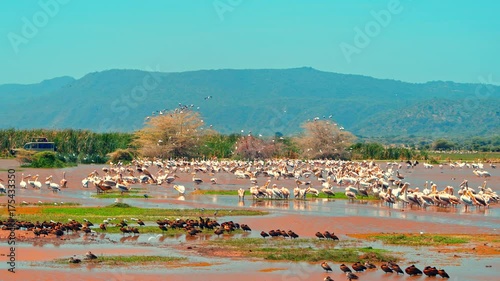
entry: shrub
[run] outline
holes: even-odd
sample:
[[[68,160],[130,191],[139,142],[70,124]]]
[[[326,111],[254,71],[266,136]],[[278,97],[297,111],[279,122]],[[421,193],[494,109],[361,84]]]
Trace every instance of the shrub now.
[[[45,151],[43,152],[39,152],[34,154],[31,162],[30,167],[37,168],[61,168],[66,166],[66,163],[61,160],[56,154],[55,152]]]
[[[117,150],[113,152],[108,154],[109,158],[110,161],[116,163],[120,161],[127,163],[131,162],[135,157],[135,153],[129,149],[117,149]]]

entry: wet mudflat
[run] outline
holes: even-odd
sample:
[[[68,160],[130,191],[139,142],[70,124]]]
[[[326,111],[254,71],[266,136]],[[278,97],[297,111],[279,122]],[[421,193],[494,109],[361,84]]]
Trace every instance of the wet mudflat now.
[[[215,239],[261,238],[259,232],[274,229],[294,230],[302,238],[315,239],[315,232],[334,231],[342,241],[352,241],[356,245],[385,249],[398,253],[402,260],[398,262],[402,268],[414,264],[421,269],[428,265],[445,268],[453,280],[498,280],[499,254],[480,255],[466,245],[453,253],[440,247],[389,245],[380,242],[354,238],[348,234],[389,233],[499,234],[500,216],[498,205],[493,204],[488,208],[473,208],[466,211],[463,206],[445,208],[432,206],[426,208],[406,207],[399,204],[389,206],[379,201],[347,200],[315,198],[304,200],[253,200],[248,194],[242,203],[236,196],[218,195],[196,195],[195,189],[234,190],[241,188],[248,189],[250,181],[237,179],[231,174],[219,174],[217,184],[213,185],[209,182],[210,175],[198,174],[205,182],[196,186],[191,180],[191,174],[180,174],[175,183],[186,185],[186,194],[181,196],[170,185],[164,184],[160,186],[139,184],[133,186],[139,195],[147,194],[149,198],[95,198],[95,188],[83,188],[80,181],[94,170],[99,170],[106,165],[85,165],[63,169],[30,169],[20,168],[15,161],[1,160],[0,165],[2,169],[13,167],[21,174],[39,174],[41,179],[51,175],[58,180],[65,170],[69,187],[55,194],[47,188],[37,189],[17,189],[16,200],[27,203],[26,208],[37,205],[39,201],[45,204],[78,203],[84,206],[106,206],[118,201],[138,207],[153,208],[199,209],[202,216],[214,218],[214,209],[252,209],[270,211],[268,216],[240,216],[217,218],[221,221],[230,220],[248,224],[253,232],[230,235],[200,235],[192,237],[184,233],[171,236],[150,233],[132,234],[97,233],[92,235],[80,233],[59,238],[30,237],[30,233],[18,231],[16,269],[17,273],[8,275],[4,254],[0,258],[0,280],[160,280],[323,280],[328,274],[335,280],[346,280],[337,263],[329,262],[334,271],[326,274],[317,263],[269,261],[241,256],[213,256],[198,250]],[[422,189],[425,181],[434,181],[440,188],[450,184],[457,190],[459,183],[467,178],[471,187],[481,186],[485,179],[494,191],[500,191],[500,174],[498,170],[489,169],[492,176],[486,179],[475,176],[470,169],[452,169],[448,167],[428,169],[418,166],[412,169],[402,169],[406,180],[413,186]],[[97,255],[141,255],[182,257],[187,259],[177,264],[137,264],[125,266],[104,266],[84,262],[76,265],[52,262],[57,259],[64,259],[75,255],[82,257],[89,249]],[[378,269],[357,274],[361,280],[421,280],[432,279],[420,276],[412,277],[384,273]],[[291,189],[295,186],[293,179],[282,179],[271,182]],[[6,233],[1,231],[1,254],[7,253]],[[261,176],[258,184],[262,184],[267,180]],[[0,196],[0,203],[6,200]],[[341,191],[344,187],[334,187]]]

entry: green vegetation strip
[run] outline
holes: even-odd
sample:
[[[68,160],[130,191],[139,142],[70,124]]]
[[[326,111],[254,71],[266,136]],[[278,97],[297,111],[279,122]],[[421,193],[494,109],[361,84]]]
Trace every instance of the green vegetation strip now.
[[[496,159],[496,160],[500,159],[500,152],[488,152],[466,153],[452,153],[444,152],[442,153],[428,152],[429,157],[434,159],[438,162],[442,163],[446,163],[450,161],[469,162],[467,163],[476,162],[479,158],[482,162],[488,159]]]
[[[236,190],[199,190],[192,194],[201,195],[221,195],[238,196],[238,191]],[[307,198],[320,198],[343,199],[348,199],[344,192],[335,192],[335,196],[333,196],[327,197],[329,196],[321,192],[318,196],[316,196],[312,194],[307,194]],[[358,195],[358,199],[363,200],[379,200],[379,198],[369,195],[371,196],[365,197],[359,197]],[[252,194],[251,196],[247,191],[246,195],[248,198],[252,198]],[[266,200],[270,200],[272,199],[266,198],[260,198]],[[291,194],[291,199],[288,200],[294,200],[292,195]],[[276,200],[285,200],[283,199],[273,199]]]
[[[417,246],[435,246],[453,244],[463,244],[471,241],[465,237],[459,235],[455,236],[443,235],[421,234],[377,234],[368,238],[374,240],[379,240],[385,243],[390,244],[400,245]]]
[[[144,188],[134,188],[127,192],[122,193],[117,189],[116,188],[111,191],[109,191],[102,193],[96,194],[92,194],[91,197],[96,198],[104,199],[119,198],[145,198],[144,195],[145,195],[147,190]]]
[[[280,261],[292,261],[297,262],[301,261],[314,262],[320,261],[345,262],[362,262],[366,261],[375,262],[381,262],[394,261],[401,258],[395,256],[387,250],[377,249],[370,247],[359,248],[355,247],[347,247],[335,248],[339,242],[329,241],[320,241],[316,239],[295,239],[297,240],[285,239],[242,238],[238,239],[229,239],[209,241],[210,244],[216,246],[218,250],[236,251],[244,256]]]
[[[81,205],[80,203],[72,202],[44,202],[40,203],[36,202],[28,202],[24,203],[22,202],[16,205],[23,206],[77,206]],[[5,203],[0,203],[0,206],[6,206],[9,204]],[[3,195],[1,194],[0,194],[1,197]]]
[[[104,265],[121,265],[125,264],[129,265],[132,264],[139,265],[142,263],[152,264],[161,263],[171,263],[185,261],[188,259],[184,257],[155,256],[141,256],[135,255],[133,256],[98,256],[98,258],[93,260],[88,260],[82,259],[82,263],[88,263]],[[55,262],[60,264],[69,263],[69,258],[65,259],[56,259]]]
[[[51,220],[65,222],[69,219],[73,219],[81,222],[84,218],[94,223],[102,222],[104,219],[113,218],[117,220],[125,219],[130,220],[132,217],[141,219],[145,222],[150,221],[155,221],[159,219],[194,218],[212,216],[216,210],[212,209],[171,209],[149,208],[141,208],[135,207],[122,203],[117,203],[104,207],[51,207],[42,208],[36,213],[24,214],[20,212],[16,213],[16,217],[20,220],[37,221]],[[217,212],[217,217],[232,216],[256,216],[269,214],[268,212],[253,210],[237,209],[233,210],[225,209],[219,209]],[[4,214],[2,217],[6,217]]]
[[[28,202],[26,203],[22,203],[19,205],[24,206],[63,206],[78,206],[82,205],[80,203],[72,202],[46,202],[38,203],[32,202]]]

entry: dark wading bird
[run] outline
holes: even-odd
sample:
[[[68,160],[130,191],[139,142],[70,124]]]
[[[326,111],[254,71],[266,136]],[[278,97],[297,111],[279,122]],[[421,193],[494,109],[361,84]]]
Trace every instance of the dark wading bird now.
[[[344,273],[352,272],[352,271],[349,267],[344,264],[342,264],[341,263],[340,268]]]
[[[163,232],[168,230],[166,225],[165,224],[161,224],[157,227],[162,230],[162,235],[163,233]]]
[[[382,270],[386,273],[393,273],[393,270],[389,267],[390,266],[386,264],[382,264],[381,267]]]
[[[326,272],[331,271],[332,271],[331,267],[325,262],[323,262],[322,261],[321,266]]]
[[[438,275],[438,271],[435,267],[427,266],[426,266],[423,271],[423,273],[429,277]]]
[[[248,225],[244,224],[242,224],[241,227],[242,230],[245,231],[251,231],[251,229]]]
[[[359,262],[357,262],[353,264],[352,267],[356,272],[361,272],[367,269],[368,268]]]
[[[364,265],[367,269],[376,269],[376,266],[373,264],[367,261],[366,261]]]
[[[260,235],[264,238],[269,237],[269,234],[263,231],[261,231]]]
[[[224,233],[224,229],[220,228],[218,230],[217,228],[214,232],[218,237],[222,234]]]
[[[439,268],[438,273],[442,278],[450,278],[448,274],[446,273],[444,269],[440,269]]]
[[[81,260],[75,257],[70,257],[69,262],[69,263],[73,263],[77,264],[75,263],[80,263],[81,261]]]
[[[329,276],[328,276],[324,278],[324,281],[335,281]]]
[[[351,272],[346,272],[346,276],[348,280],[357,279],[359,279],[359,277],[353,273]]]
[[[405,270],[406,273],[411,276],[416,275],[422,275],[422,271],[416,267],[414,266],[416,265],[412,265],[408,267]]]
[[[404,272],[403,271],[398,264],[394,263],[391,263],[390,261],[389,265],[391,266],[392,270],[394,270],[399,276],[399,272],[400,273],[404,275]]]
[[[89,250],[86,254],[86,259],[91,259],[89,260],[96,259],[97,259],[97,256],[90,251]]]

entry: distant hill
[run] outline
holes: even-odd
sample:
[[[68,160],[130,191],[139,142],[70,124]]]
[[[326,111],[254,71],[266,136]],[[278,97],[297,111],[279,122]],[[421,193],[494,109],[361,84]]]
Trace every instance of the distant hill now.
[[[277,70],[207,70],[176,73],[152,73],[136,70],[113,70],[90,73],[80,79],[61,77],[29,85],[0,85],[0,118],[6,121],[0,123],[2,128],[67,128],[88,129],[96,131],[132,131],[141,128],[146,117],[154,111],[175,108],[179,103],[188,105],[202,114],[205,123],[221,133],[238,133],[242,130],[256,134],[273,135],[278,131],[286,135],[301,132],[300,124],[316,117],[334,120],[353,133],[363,136],[419,136],[450,137],[476,135],[487,136],[500,134],[500,86],[483,87],[479,84],[462,84],[451,82],[431,82],[419,84],[361,76],[324,72],[308,68]]]

